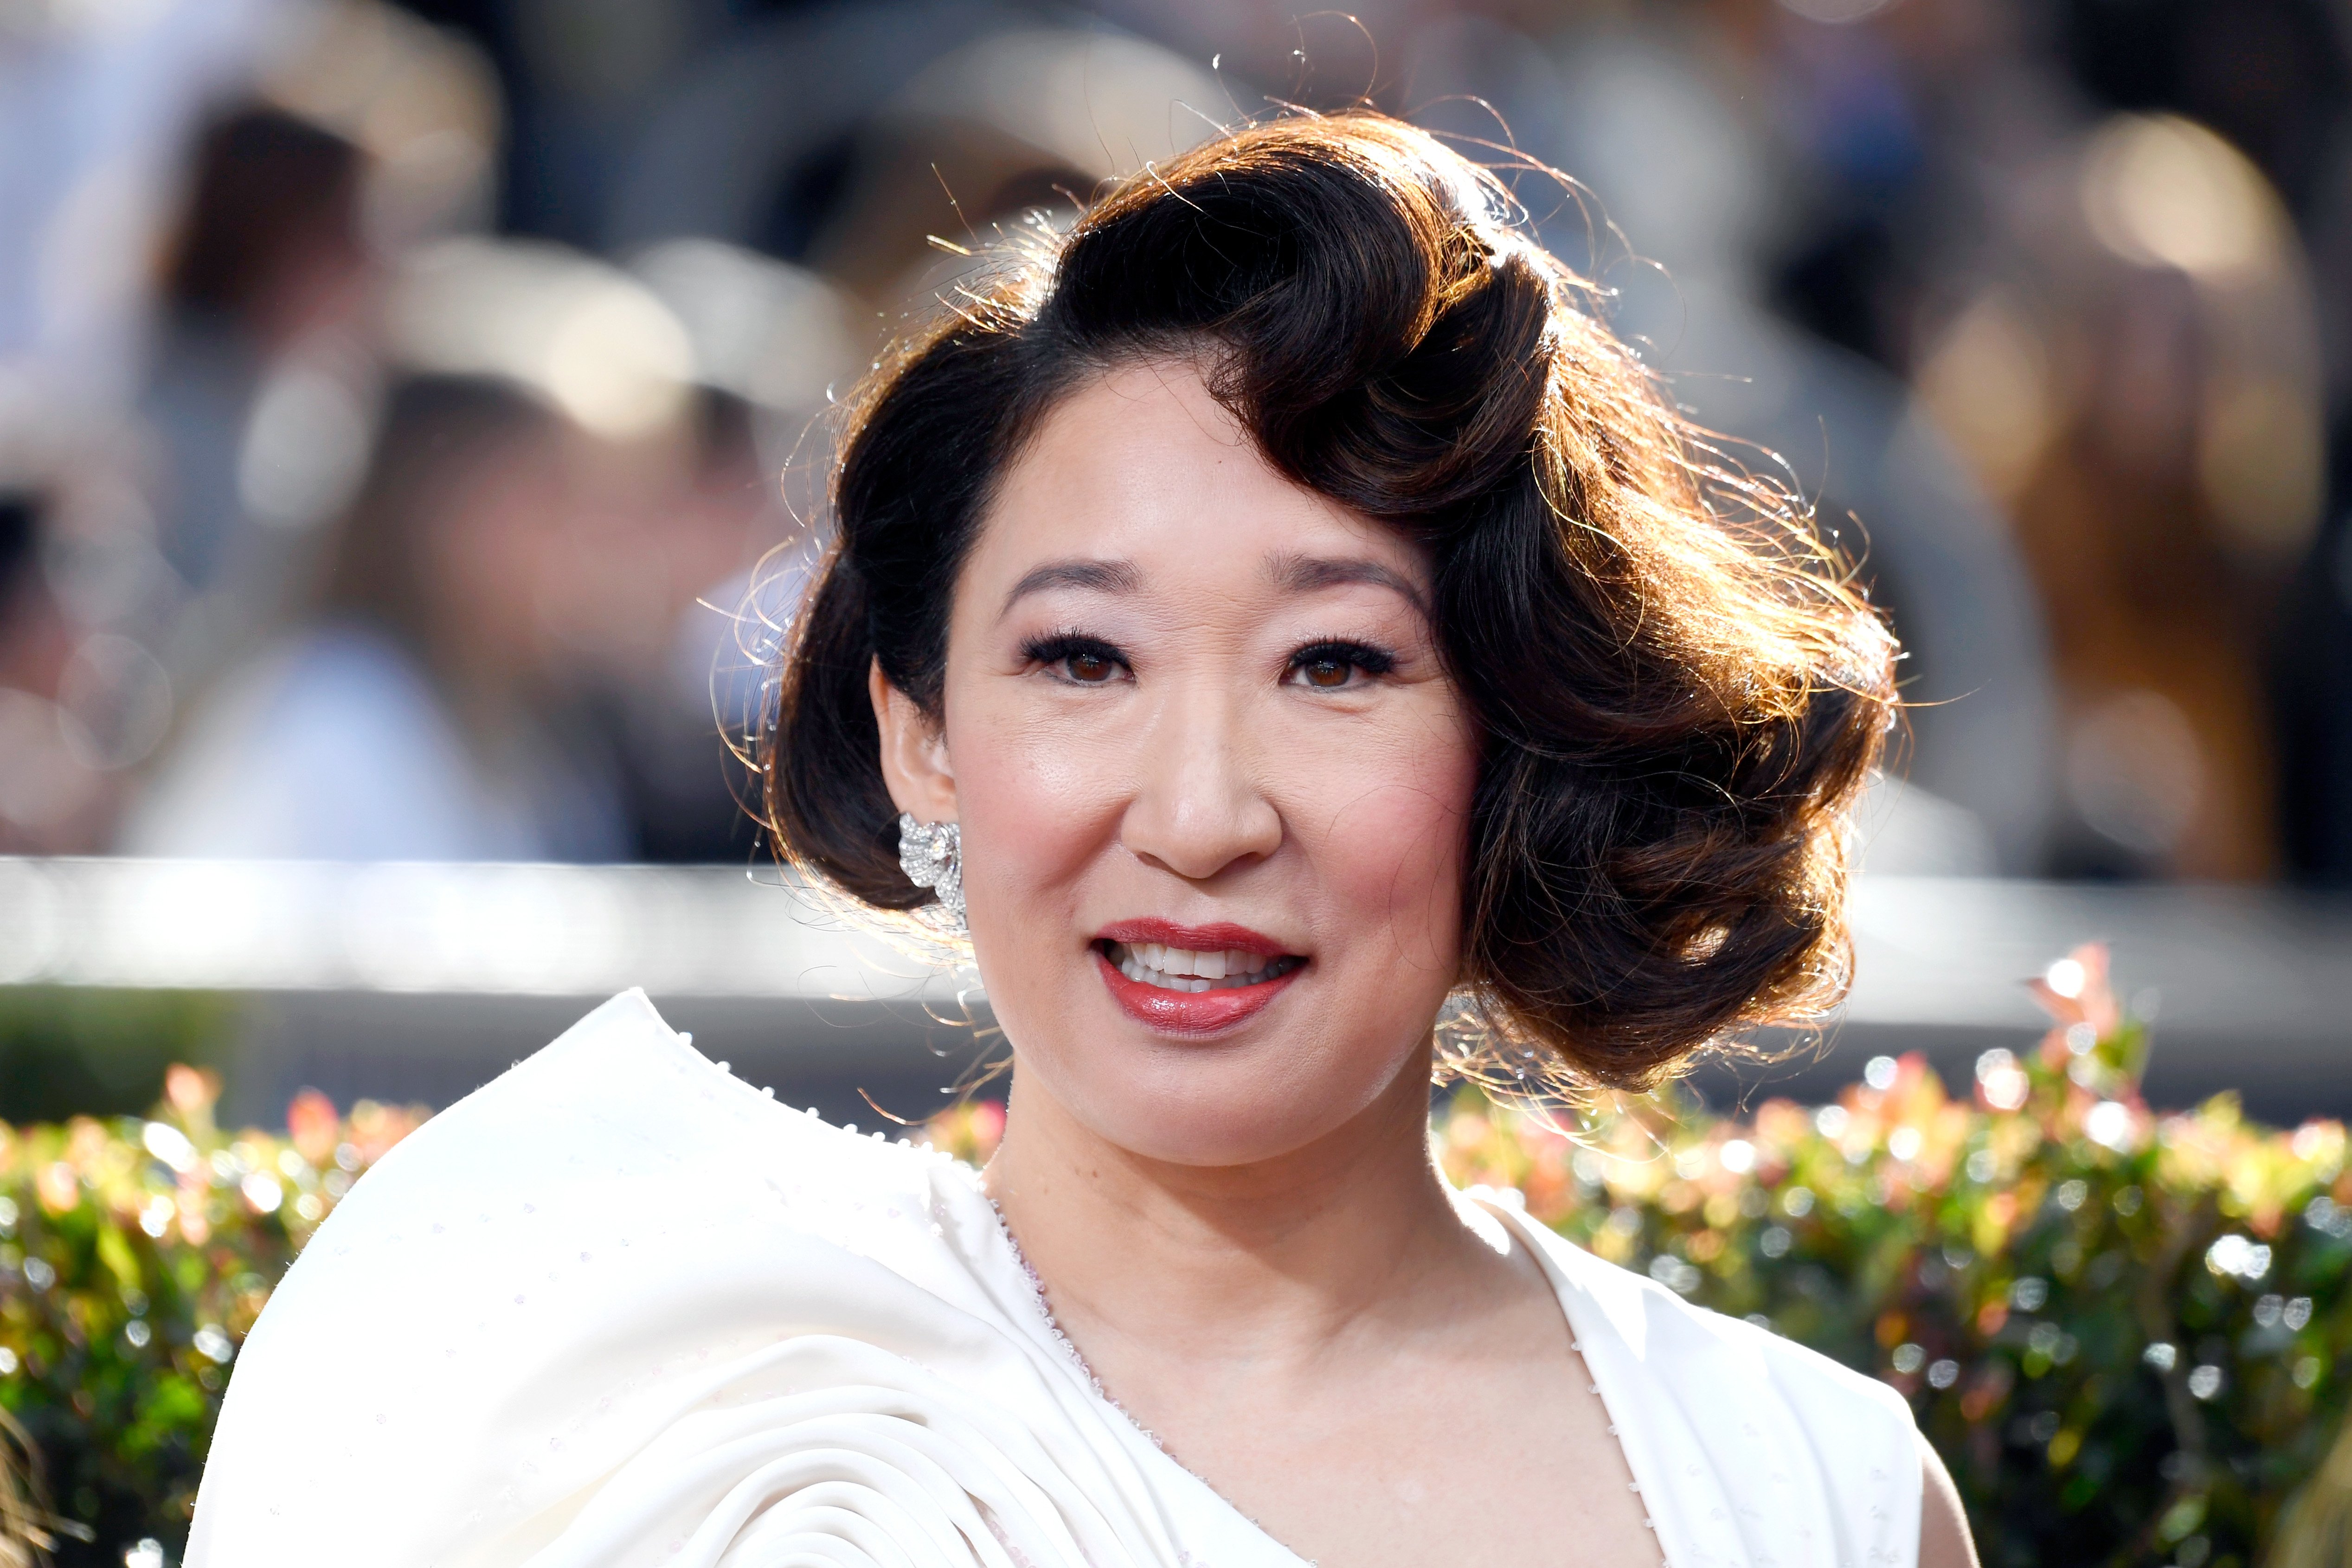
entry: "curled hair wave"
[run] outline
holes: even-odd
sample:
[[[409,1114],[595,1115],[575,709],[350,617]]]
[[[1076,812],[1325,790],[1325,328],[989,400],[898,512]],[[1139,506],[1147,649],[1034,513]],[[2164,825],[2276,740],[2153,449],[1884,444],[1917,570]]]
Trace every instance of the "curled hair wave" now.
[[[1002,257],[884,360],[849,406],[831,499],[837,539],[795,628],[759,749],[769,829],[791,861],[877,909],[912,910],[932,896],[903,877],[866,684],[870,665],[933,715],[940,703],[950,595],[995,483],[1049,407],[1080,378],[1136,359],[1190,354],[1268,460],[1292,480],[1412,536],[1430,552],[1438,645],[1480,724],[1482,749],[1468,847],[1462,987],[1489,1042],[1586,1084],[1645,1088],[1703,1046],[1752,1026],[1814,1017],[1842,996],[1849,977],[1846,815],[1875,764],[1895,708],[1892,637],[1788,493],[1731,462],[1662,396],[1654,377],[1598,318],[1591,287],[1530,240],[1502,183],[1423,132],[1372,112],[1287,116],[1241,129],[1109,189],[1060,241]]]

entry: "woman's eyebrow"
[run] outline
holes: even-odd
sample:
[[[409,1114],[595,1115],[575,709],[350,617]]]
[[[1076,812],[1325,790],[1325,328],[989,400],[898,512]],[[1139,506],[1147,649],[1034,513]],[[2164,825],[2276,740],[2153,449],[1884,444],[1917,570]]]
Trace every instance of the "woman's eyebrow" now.
[[[1362,584],[1386,587],[1400,595],[1426,617],[1430,610],[1423,588],[1384,563],[1364,557],[1315,557],[1286,552],[1270,556],[1267,570],[1277,585],[1288,593],[1304,594],[1336,586]]]
[[[1001,621],[1023,597],[1055,587],[1072,587],[1108,594],[1130,594],[1139,586],[1140,574],[1131,562],[1076,559],[1045,563],[1030,570],[1014,584],[999,613]]]

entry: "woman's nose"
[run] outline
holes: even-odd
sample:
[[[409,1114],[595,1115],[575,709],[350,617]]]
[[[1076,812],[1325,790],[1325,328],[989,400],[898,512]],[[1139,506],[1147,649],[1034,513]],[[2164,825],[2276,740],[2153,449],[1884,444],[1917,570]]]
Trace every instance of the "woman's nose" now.
[[[1138,738],[1139,751],[1138,785],[1122,819],[1121,842],[1137,857],[1191,880],[1206,880],[1236,863],[1271,855],[1284,837],[1281,816],[1260,785],[1244,725],[1244,705],[1218,692],[1171,693]]]

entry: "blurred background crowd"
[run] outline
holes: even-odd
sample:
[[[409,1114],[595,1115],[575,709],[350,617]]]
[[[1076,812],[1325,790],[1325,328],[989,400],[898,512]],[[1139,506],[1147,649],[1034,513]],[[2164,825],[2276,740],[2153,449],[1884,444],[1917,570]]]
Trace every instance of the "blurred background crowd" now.
[[[367,858],[740,861],[753,848],[720,721],[740,721],[809,562],[830,399],[998,236],[1066,219],[1095,184],[1278,104],[1376,103],[1490,152],[1546,240],[1607,287],[1612,315],[1702,422],[1816,503],[1909,646],[1906,784],[1873,802],[1867,864],[1877,871],[2352,884],[2352,13],[2348,0],[1379,0],[1308,16],[1263,0],[1097,0],[1091,10],[993,0],[0,0],[0,851]]]

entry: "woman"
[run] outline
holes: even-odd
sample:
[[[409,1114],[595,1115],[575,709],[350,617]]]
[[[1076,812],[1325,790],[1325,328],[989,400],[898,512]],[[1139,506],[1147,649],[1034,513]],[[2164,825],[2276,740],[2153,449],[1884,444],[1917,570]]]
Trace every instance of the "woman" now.
[[[1509,230],[1500,187],[1419,132],[1370,114],[1256,125],[1113,190],[1051,256],[1010,261],[883,369],[854,411],[835,492],[839,540],[796,630],[763,758],[771,826],[804,871],[872,907],[915,910],[968,940],[1017,1062],[1003,1146],[975,1184],[950,1162],[778,1110],[693,1054],[633,994],[422,1130],[358,1188],[294,1268],[247,1342],[204,1486],[191,1563],[1044,1564],[1960,1564],[1973,1560],[1951,1489],[1894,1391],[1566,1247],[1498,1196],[1452,1192],[1432,1166],[1425,1131],[1434,1023],[1453,996],[1475,1008],[1495,1068],[1538,1081],[1644,1085],[1724,1030],[1826,1003],[1843,973],[1842,814],[1875,761],[1890,707],[1890,641],[1785,509],[1696,463],[1696,449],[1557,265]]]

